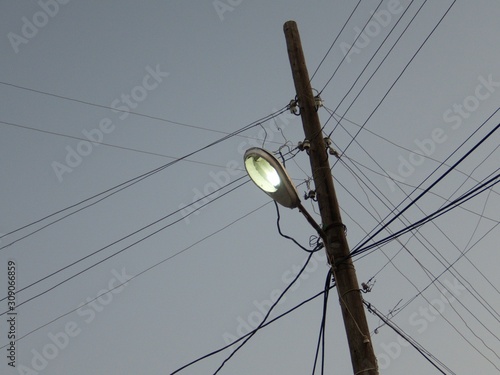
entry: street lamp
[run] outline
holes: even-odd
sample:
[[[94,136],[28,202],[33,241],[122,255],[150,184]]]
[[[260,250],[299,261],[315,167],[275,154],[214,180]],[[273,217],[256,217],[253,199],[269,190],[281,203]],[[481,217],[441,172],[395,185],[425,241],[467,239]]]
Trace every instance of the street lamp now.
[[[290,177],[284,167],[276,157],[269,152],[261,148],[254,147],[247,150],[244,155],[244,162],[247,173],[255,184],[270,197],[278,203],[288,208],[298,208],[308,221],[316,230],[321,237],[325,239],[323,230],[321,228],[303,206],[300,201],[297,190]]]
[[[284,206],[292,209],[298,207],[300,202],[297,191],[283,165],[269,152],[261,148],[254,147],[247,150],[244,155],[245,167],[249,176],[256,185],[274,200]]]

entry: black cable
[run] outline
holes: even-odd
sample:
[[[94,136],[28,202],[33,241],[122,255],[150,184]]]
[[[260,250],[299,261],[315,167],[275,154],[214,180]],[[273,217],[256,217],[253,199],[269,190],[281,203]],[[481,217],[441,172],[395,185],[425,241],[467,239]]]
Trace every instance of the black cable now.
[[[500,175],[497,175],[486,183],[480,185],[474,189],[474,191],[468,193],[445,206],[437,210],[416,222],[383,239],[351,253],[351,256],[358,255],[372,249],[372,248],[381,246],[397,237],[398,237],[414,229],[427,223],[448,212],[485,191],[489,189],[500,181],[493,182],[499,179]]]
[[[324,374],[325,347],[325,337],[326,321],[326,317],[328,298],[330,287],[330,283],[332,280],[332,272],[331,267],[328,271],[325,283],[324,292],[324,298],[323,305],[322,318],[320,326],[320,330],[318,339],[315,357],[313,368],[312,375],[316,374],[315,373],[320,346],[321,346],[322,350],[322,355],[321,374]]]
[[[378,172],[367,166],[344,154],[343,153],[341,159],[346,159],[347,159],[355,164],[356,168],[366,177],[377,190],[381,193],[381,190],[377,188],[373,183],[361,170],[358,165],[370,171],[371,172],[390,180],[406,195],[406,199],[410,197],[398,186],[401,184],[413,188],[415,191],[424,189],[401,181],[397,181],[386,173]],[[409,152],[413,152],[413,151],[397,144],[365,128],[364,130],[380,138],[397,147]],[[377,166],[383,171],[385,170],[370,153],[355,139],[356,144],[362,149]],[[426,158],[438,163],[442,166],[450,167],[450,165],[428,156],[427,155],[418,153],[418,155]],[[455,171],[478,183],[478,180],[468,173],[466,173],[455,167]],[[491,221],[498,222],[498,221],[486,216],[478,214],[477,212],[465,208],[463,209]],[[449,201],[449,199],[433,192],[428,192],[446,201]],[[339,121],[339,124],[350,137],[353,137],[345,127]],[[325,110],[331,114],[334,113],[324,105]],[[344,118],[347,121],[359,127],[362,126]],[[496,190],[492,190],[493,193],[500,195]],[[498,146],[489,154],[491,154],[500,146]],[[339,160],[340,162],[345,164],[344,160]],[[487,158],[491,155],[488,155]]]
[[[461,305],[470,313],[472,317],[476,319],[489,333],[493,335],[493,337],[498,338],[491,330],[478,319],[477,318],[460,300],[458,300]],[[467,323],[453,307],[452,307],[453,309],[464,323],[478,339],[483,342],[488,349],[493,350],[487,345],[486,345],[482,339],[478,337],[474,331],[475,330],[471,330]],[[473,294],[472,294],[481,305],[490,313],[491,313],[483,303]],[[422,243],[427,249],[434,257],[439,260],[434,254],[435,253],[431,251]],[[409,250],[405,248],[415,260],[416,260],[415,256],[409,252]],[[447,265],[440,261],[442,265],[446,267],[446,266]],[[438,249],[435,248],[435,250],[439,253]],[[418,290],[414,284],[412,283],[413,286]],[[492,314],[494,318],[498,319]],[[354,172],[352,171],[350,172],[354,174]],[[430,219],[427,221],[431,221],[431,217]],[[445,262],[449,263],[445,259]],[[406,277],[403,273],[402,275],[405,277]],[[472,293],[468,288],[466,289],[468,290]],[[436,226],[437,228],[437,224],[434,223]],[[433,276],[435,276],[431,274],[433,273],[429,273]],[[441,284],[443,287],[445,286]],[[475,292],[478,294],[480,293]],[[342,159],[341,162],[343,162]],[[431,244],[430,244],[431,246],[433,245]],[[464,277],[462,276],[461,276],[462,278]],[[420,239],[419,241],[421,242]],[[473,289],[475,290],[474,287]],[[392,234],[391,232],[390,234]],[[396,236],[395,238],[397,238]],[[347,165],[346,166],[347,168]],[[417,206],[418,208],[418,205]],[[423,214],[423,211],[422,212]],[[439,230],[439,227],[438,228]],[[396,268],[397,270],[397,267]],[[453,272],[452,273],[453,275]],[[465,278],[464,279],[465,281]],[[470,286],[470,283],[469,284]]]
[[[425,181],[427,181],[438,169],[444,165],[451,168],[452,167],[445,163],[466,143],[467,143],[469,139],[483,127],[500,109],[500,107],[486,119],[468,138],[459,146],[430,174],[417,186],[406,185],[413,187],[413,191],[409,194],[405,193],[406,197],[401,203],[397,206],[382,220],[380,220],[380,224],[396,211],[403,204],[406,199],[409,199],[410,195],[411,195],[418,190],[425,190],[421,188],[421,187]],[[355,248],[365,239],[368,238],[368,241],[374,240],[372,235],[368,234],[358,243]],[[374,162],[378,165],[377,161],[367,153]],[[433,194],[440,196],[436,194],[429,191],[427,192]],[[370,232],[373,233],[376,228],[375,228]],[[474,181],[479,182],[475,178]],[[454,169],[458,171],[457,167]],[[370,169],[372,172],[376,172]],[[385,174],[383,177],[387,177]],[[398,186],[397,182],[395,186]],[[382,167],[379,165],[381,169]],[[463,172],[459,172],[463,174]],[[360,148],[364,149],[363,147]]]
[[[252,333],[225,359],[219,367],[214,373],[213,375],[216,375],[222,368],[234,355],[238,351],[249,341],[258,330],[260,330],[272,311],[277,305],[282,298],[303,273],[313,255],[313,252],[310,252],[306,261],[301,269],[296,276],[289,284],[272,305],[264,317],[262,321]]]
[[[177,369],[169,375],[174,375],[178,373],[184,369],[196,363],[212,356],[229,348],[235,344],[243,340],[257,331],[257,328],[253,330],[237,339],[233,342],[227,345],[200,357]],[[264,328],[294,311],[325,293],[325,291],[322,291],[303,301],[297,305],[262,325],[260,329]],[[329,290],[333,289],[336,285],[335,283],[329,287]],[[72,311],[76,311],[76,309]]]
[[[56,284],[48,289],[43,291],[28,299],[16,305],[19,307],[47,293],[61,285],[76,277],[85,272],[109,259],[123,252],[128,249],[160,232],[169,227],[183,220],[184,218],[179,219],[166,225],[131,244],[120,250],[108,256],[101,260]],[[248,180],[239,185],[232,189],[217,197],[203,205],[195,209],[191,214],[211,203],[221,198],[245,184],[249,182],[249,178]],[[8,310],[0,314],[0,316],[5,315],[8,311]],[[246,177],[245,175],[239,179],[234,181],[238,181]],[[37,283],[35,282],[33,285]]]
[[[310,253],[314,253],[322,249],[324,245],[322,243],[318,243],[318,245],[312,250],[308,249],[299,243],[298,241],[291,237],[282,233],[280,225],[280,215],[278,203],[275,201],[273,201],[275,205],[277,213],[277,228],[280,235],[285,238],[292,241],[299,247],[306,252]]]
[[[499,318],[491,311],[496,311],[491,306],[472,285],[459,271],[454,268],[449,272],[458,279],[461,279],[468,284],[469,284],[472,290],[465,286],[465,287],[477,301],[483,307],[499,322],[500,322]],[[412,234],[433,257],[445,267],[450,264],[447,260],[433,244],[424,236],[419,232],[419,228]],[[389,210],[390,208],[356,173],[346,162],[341,159],[340,161],[357,180],[358,184],[365,194],[369,202],[370,200],[365,190],[361,184],[361,181]],[[458,301],[471,315],[481,325],[494,337],[498,339],[498,337],[479,319],[459,300]],[[431,272],[424,268],[416,258],[414,254],[405,246],[402,246],[426,272],[429,276],[429,278],[434,276]],[[450,237],[446,235],[434,221],[430,221],[453,245],[460,253],[460,250]],[[401,274],[405,278],[418,290],[418,288],[408,278],[405,274],[400,271],[393,262],[393,265]],[[402,215],[405,220],[400,219],[403,224],[406,225],[412,223]],[[383,193],[379,190],[377,186],[370,181],[375,188],[383,197],[387,199]],[[485,162],[485,160],[494,152],[491,152],[479,165],[475,167],[473,171]],[[457,311],[452,307],[452,308],[467,326],[467,324]],[[348,190],[347,191],[355,200],[359,202],[355,196]],[[417,205],[415,206],[425,215],[427,214]],[[375,216],[370,211],[365,208],[370,215],[375,219]],[[367,178],[367,176],[356,166],[361,173]],[[447,289],[443,284],[439,282],[443,288]],[[435,254],[439,254],[443,260],[442,260]],[[365,149],[361,146],[362,149],[369,155]],[[395,239],[402,244],[402,242],[397,238]],[[476,336],[475,332],[472,330],[470,331]],[[383,219],[378,214],[379,220]],[[418,233],[423,238],[419,239]],[[428,242],[429,246],[427,246],[424,242]],[[393,233],[388,229],[389,234]],[[372,206],[376,211],[375,207],[370,203]],[[488,193],[492,193],[490,189]],[[480,221],[483,216],[481,214]],[[429,247],[433,247],[433,251]],[[453,192],[450,197],[454,195]],[[498,145],[495,150],[499,147]],[[471,261],[466,257],[467,260]]]
[[[465,194],[423,218],[396,232],[378,241],[364,247],[357,247],[351,252],[350,257],[359,255],[376,247],[380,247],[386,243],[391,241],[395,238],[400,236],[425,224],[426,223],[439,217],[455,208],[480,194],[500,182],[500,173],[485,182],[480,184]]]
[[[390,220],[381,227],[373,234],[367,239],[356,246],[353,252],[357,249],[361,248],[367,244],[373,238],[387,227],[419,200],[429,191],[448,175],[452,171],[461,163],[496,131],[500,126],[499,124],[493,129],[485,136],[446,171],[428,187],[422,192],[405,207],[401,210]],[[498,110],[488,118],[471,136],[477,132]],[[390,213],[394,213],[396,209],[398,209],[401,203]],[[460,145],[457,149],[461,147],[467,140]],[[424,180],[425,182],[430,176]],[[447,161],[451,155],[446,159]]]
[[[457,259],[449,266],[444,270],[436,277],[423,289],[419,291],[419,293],[412,298],[402,307],[400,307],[394,316],[402,312],[402,310],[408,306],[414,300],[419,296],[432,285],[451,267],[461,258],[461,256]],[[487,357],[469,340],[463,335],[461,331],[454,326],[450,321],[443,316],[443,317],[458,334],[480,355],[499,371],[500,369]],[[496,224],[491,230],[487,232],[483,238],[497,226]],[[430,300],[429,302],[424,296],[423,298],[430,304]],[[479,240],[472,246],[474,247],[480,240]],[[360,257],[356,259],[358,260],[365,256]]]

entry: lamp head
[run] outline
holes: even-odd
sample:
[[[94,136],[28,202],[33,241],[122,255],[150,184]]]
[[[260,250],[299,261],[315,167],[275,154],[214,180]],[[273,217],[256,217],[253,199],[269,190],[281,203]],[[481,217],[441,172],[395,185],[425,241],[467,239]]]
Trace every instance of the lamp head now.
[[[245,167],[249,176],[256,185],[274,200],[284,206],[290,208],[297,208],[300,202],[297,191],[285,169],[281,163],[269,152],[261,148],[254,147],[247,150],[244,155]]]

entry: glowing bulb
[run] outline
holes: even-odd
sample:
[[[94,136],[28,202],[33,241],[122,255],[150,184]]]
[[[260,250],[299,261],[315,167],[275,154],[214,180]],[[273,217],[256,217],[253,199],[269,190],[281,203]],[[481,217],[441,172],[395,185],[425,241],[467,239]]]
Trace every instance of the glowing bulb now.
[[[269,196],[278,203],[289,208],[295,208],[299,206],[300,202],[297,191],[290,178],[283,166],[276,157],[269,152],[261,148],[253,148],[246,150],[244,157],[245,167],[252,181]]]
[[[280,179],[279,175],[272,165],[268,161],[263,158],[259,156],[252,156],[245,159],[245,164],[249,174],[251,177],[260,188],[267,192],[276,192],[280,184]]]

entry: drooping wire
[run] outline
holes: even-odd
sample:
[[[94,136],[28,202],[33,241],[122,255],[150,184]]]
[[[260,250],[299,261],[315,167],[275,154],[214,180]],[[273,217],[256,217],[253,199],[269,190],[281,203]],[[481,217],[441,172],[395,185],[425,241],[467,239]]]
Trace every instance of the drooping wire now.
[[[302,274],[307,266],[310,260],[314,254],[314,252],[310,252],[303,266],[300,270],[296,276],[289,284],[272,305],[264,317],[262,321],[252,333],[232,352],[222,363],[219,367],[214,373],[213,375],[216,375],[231,358],[253,337],[258,330],[260,330],[273,310],[277,305],[282,298],[298,279]]]
[[[468,280],[455,269],[453,268],[454,272],[450,271],[453,276],[455,271],[472,289],[466,288],[479,303],[498,321],[497,313],[495,311],[485,298],[481,296],[481,295]],[[416,235],[418,232],[418,228],[415,233],[415,237],[430,253],[433,256],[445,267],[450,264],[445,257],[441,255],[439,251],[425,236],[421,235],[424,241],[425,241],[436,251],[431,251]],[[479,181],[471,176],[471,175],[478,167],[484,163],[486,159],[492,155],[500,146],[496,146],[494,150],[490,152],[482,162],[474,168],[474,169],[471,173],[467,174],[463,172],[459,172],[467,176],[467,180],[466,181],[470,178],[477,182]],[[450,242],[460,253],[462,253],[456,244],[452,240],[449,236],[446,235],[436,223],[432,221],[434,225]],[[406,246],[401,243],[403,247],[401,249],[405,249],[421,266],[425,270],[429,277],[433,277],[432,273],[420,264],[415,257],[409,250]],[[496,338],[497,336],[473,314],[471,312],[471,316],[477,320],[484,328]],[[481,275],[489,284],[493,286],[492,284],[478,268],[466,257],[465,257],[469,262]],[[356,141],[358,144],[377,165],[383,170],[383,169],[371,155],[365,150],[363,146]],[[361,181],[346,163],[340,158],[340,162],[344,164],[353,175],[360,181]],[[481,221],[482,218],[486,218],[484,215],[484,206],[483,208],[483,212],[479,214],[470,210],[467,210],[479,216]],[[392,263],[395,268],[399,271],[397,267],[393,264],[392,259],[388,257],[382,249],[381,250],[384,254],[389,260],[386,264]],[[418,291],[418,289],[408,278],[405,274],[400,272],[403,277],[405,277]],[[460,186],[456,188],[454,192],[450,196],[450,197],[454,195],[465,182],[465,180]],[[441,261],[434,253],[440,254],[444,261]],[[446,201],[450,203],[450,200],[444,197],[439,197]],[[470,313],[469,309],[461,303],[460,299],[459,301],[466,310]],[[383,193],[374,185],[381,195],[385,197]],[[421,212],[425,214],[423,210],[419,208],[418,204],[415,206],[420,209]],[[373,173],[378,173],[365,166],[363,167],[370,169]],[[349,135],[349,132],[340,124]],[[489,193],[495,190],[491,189],[490,188]],[[383,220],[382,219],[379,214],[379,220]],[[373,191],[372,192],[376,197],[377,195]],[[462,209],[467,209],[461,205]],[[474,335],[475,335],[475,331],[471,331]],[[397,255],[401,252],[399,250],[396,255]],[[499,222],[489,218],[487,219]],[[354,162],[356,162],[349,158],[348,159]],[[349,189],[345,190],[350,193]],[[381,174],[382,176],[386,177],[385,175]],[[399,240],[397,237],[396,239],[398,242]],[[331,110],[324,107],[329,111]],[[361,185],[359,186],[364,190]],[[343,157],[347,157],[344,154]],[[361,170],[359,171],[364,174]],[[386,205],[388,209],[389,207]]]
[[[325,374],[324,373],[325,349],[325,338],[326,320],[326,316],[328,303],[328,299],[330,287],[330,283],[334,280],[332,276],[332,272],[331,267],[328,271],[325,283],[324,292],[324,298],[323,305],[322,318],[320,326],[320,330],[318,340],[315,357],[313,368],[312,375],[314,375],[316,371],[317,361],[319,355],[320,345],[322,352],[321,375]]]
[[[322,249],[324,245],[320,242],[320,238],[318,238],[317,244],[315,248],[311,250],[312,249],[308,249],[302,245],[295,239],[294,238],[284,234],[281,230],[280,223],[280,215],[278,203],[275,201],[273,201],[275,205],[277,214],[277,228],[280,235],[285,238],[292,241],[293,242],[299,247],[306,252],[310,253],[314,253]]]
[[[174,375],[178,373],[186,368],[191,366],[198,362],[210,357],[229,348],[235,344],[243,340],[257,331],[257,328],[242,336],[231,343],[227,345],[209,353],[200,357],[177,369],[169,375]],[[324,295],[325,291],[322,291],[303,301],[297,305],[265,323],[260,328],[260,329],[264,328],[278,320],[289,314],[322,295]],[[336,285],[334,282],[329,288],[329,290],[333,289]],[[78,309],[74,309],[72,312],[76,311]],[[0,349],[4,349],[2,346]]]
[[[457,313],[464,323],[479,340],[491,351],[493,351],[488,345],[484,343],[484,342],[481,338],[477,336],[474,330],[471,330],[467,324],[467,323],[458,313],[455,309],[454,309],[456,313]],[[497,336],[492,333],[488,328],[488,327],[483,324],[479,321],[484,328],[489,332],[496,338]],[[461,303],[468,312],[472,314],[469,309]],[[474,315],[471,316],[475,317]],[[444,266],[446,265],[444,264],[443,264]],[[483,306],[486,308],[484,305]],[[342,163],[342,160],[341,161]]]

